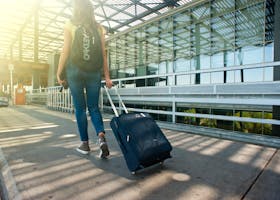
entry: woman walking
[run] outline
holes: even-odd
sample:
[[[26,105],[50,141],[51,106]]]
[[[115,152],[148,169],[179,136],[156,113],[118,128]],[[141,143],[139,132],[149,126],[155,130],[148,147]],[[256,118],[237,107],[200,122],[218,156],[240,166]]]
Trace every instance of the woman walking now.
[[[66,81],[61,78],[64,70],[66,71],[67,83],[68,83],[73,98],[73,102],[75,109],[75,113],[79,134],[80,134],[81,144],[76,150],[83,154],[88,154],[90,151],[88,133],[87,108],[88,110],[98,138],[100,149],[100,158],[105,158],[109,156],[109,150],[106,142],[103,121],[99,108],[99,95],[101,84],[102,70],[104,71],[104,75],[107,87],[111,88],[113,84],[110,78],[106,55],[105,48],[105,39],[102,27],[97,23],[95,19],[93,7],[90,0],[73,0],[73,18],[66,23],[64,29],[64,44],[59,61],[57,73],[58,84],[63,85]]]

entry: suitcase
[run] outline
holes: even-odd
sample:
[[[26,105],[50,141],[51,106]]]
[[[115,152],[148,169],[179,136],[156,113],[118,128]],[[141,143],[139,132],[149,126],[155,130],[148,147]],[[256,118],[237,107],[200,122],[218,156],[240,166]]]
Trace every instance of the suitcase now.
[[[116,93],[125,112],[124,114],[119,115],[114,104],[113,103],[107,88],[105,85],[105,90],[115,115],[111,120],[110,125],[117,140],[125,159],[128,168],[134,175],[137,170],[143,169],[158,163],[163,163],[164,160],[171,157],[170,153],[172,149],[172,146],[154,120],[148,113],[128,113],[128,112],[116,88]]]

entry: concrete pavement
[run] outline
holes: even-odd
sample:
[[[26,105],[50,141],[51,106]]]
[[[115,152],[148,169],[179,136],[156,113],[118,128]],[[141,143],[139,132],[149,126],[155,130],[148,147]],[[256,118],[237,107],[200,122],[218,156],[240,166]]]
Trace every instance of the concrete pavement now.
[[[111,152],[110,158],[106,160],[101,160],[97,157],[98,151],[95,134],[90,124],[91,145],[92,153],[87,156],[82,156],[74,150],[80,143],[76,131],[75,119],[72,114],[50,111],[43,107],[28,106],[0,108],[0,158],[2,191],[4,198],[17,199],[56,199],[60,200],[69,199],[97,199],[120,200],[124,199],[133,200],[163,200],[167,199],[190,200],[240,199],[257,200],[280,200],[280,154],[278,149],[196,135],[168,130],[163,130],[173,146],[172,158],[165,161],[163,166],[157,165],[133,175],[129,173],[119,147],[113,135],[109,126],[110,119],[104,115],[108,141]]]

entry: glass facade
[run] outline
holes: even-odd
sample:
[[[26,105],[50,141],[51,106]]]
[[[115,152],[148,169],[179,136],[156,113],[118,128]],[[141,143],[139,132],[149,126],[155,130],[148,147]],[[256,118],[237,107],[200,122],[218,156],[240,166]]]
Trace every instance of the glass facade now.
[[[270,18],[272,1],[259,0],[255,1],[235,0],[216,0],[214,1],[208,1],[194,7],[188,7],[168,16],[133,29],[108,41],[109,63],[113,78],[120,78],[182,72],[188,72],[206,69],[212,69],[268,62],[273,62],[273,35],[272,30],[273,22]],[[160,79],[136,82],[134,87],[166,85],[173,83],[178,85],[201,84],[231,83],[246,82],[273,81],[273,70],[268,68],[259,68],[257,69],[250,69],[203,73],[195,73],[172,80],[163,81]]]
[[[274,17],[273,0],[216,0],[214,1],[204,1],[198,4],[183,7],[164,16],[146,23],[109,39],[108,44],[109,65],[112,77],[116,79],[134,77],[136,80],[122,81],[122,87],[127,88],[178,85],[200,85],[246,83],[273,81],[273,67],[263,67],[249,68],[245,66],[274,62],[273,15]],[[244,122],[220,120],[204,118],[176,116],[175,122],[219,128],[247,133],[270,134],[273,125]],[[218,109],[212,106],[197,107],[191,105],[187,106],[176,106],[176,112],[195,113],[253,118],[272,119],[272,110],[252,109],[237,110],[230,108]],[[152,114],[157,120],[170,121],[170,116]],[[159,106],[150,110],[172,110]],[[145,109],[145,106],[136,104],[131,107]]]

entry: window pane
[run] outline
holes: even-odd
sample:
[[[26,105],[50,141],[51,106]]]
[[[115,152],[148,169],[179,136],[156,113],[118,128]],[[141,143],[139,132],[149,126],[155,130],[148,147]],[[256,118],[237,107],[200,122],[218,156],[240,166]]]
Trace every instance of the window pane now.
[[[210,67],[210,56],[206,55],[200,55],[200,64],[199,62],[200,66],[196,66],[199,67],[196,69],[209,69]]]
[[[223,83],[224,81],[224,72],[213,72],[215,73],[211,73],[211,83]]]
[[[201,73],[200,76],[200,84],[210,84],[210,73]]]
[[[168,85],[170,86],[171,85],[175,85],[175,83],[174,76],[168,76]]]
[[[233,71],[227,71],[226,74],[226,83],[234,83],[234,76],[235,72]]]
[[[158,73],[161,74],[166,74],[167,72],[167,65],[166,61],[164,61],[159,64],[159,68]]]
[[[273,67],[267,67],[269,68],[265,68],[264,71],[264,81],[273,81]]]
[[[211,68],[219,68],[224,66],[224,53],[217,53],[211,56]]]
[[[259,68],[261,69],[245,69],[244,72],[244,82],[254,82],[263,81],[263,68]]]
[[[173,66],[174,62],[172,61],[167,61],[167,72],[169,73],[173,73],[174,71]]]
[[[225,57],[226,60],[225,61],[226,66],[234,66],[235,65],[234,60],[234,52],[232,51],[228,51],[224,54],[226,54]]]
[[[259,63],[263,62],[263,47],[246,47],[248,48],[244,48],[244,57],[243,64],[248,64]]]
[[[273,59],[274,55],[274,51],[273,53],[274,49],[274,43],[268,43],[270,44],[266,44],[265,47],[265,62],[273,62],[274,58]]]
[[[186,85],[190,84],[190,75],[178,75],[176,78],[176,85]]]
[[[190,61],[183,58],[179,59],[178,58],[175,62],[175,72],[185,72],[190,70]]]
[[[158,82],[157,81],[156,86],[166,86],[167,84],[167,77],[163,76],[165,77],[159,77]]]
[[[236,51],[236,57],[237,65],[241,65],[250,64],[259,63],[263,62],[263,47],[255,47],[251,46],[249,47],[245,47]]]
[[[158,74],[158,64],[154,63],[152,63],[148,65],[147,71],[147,75],[154,75]]]

